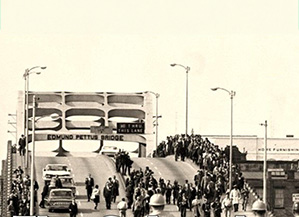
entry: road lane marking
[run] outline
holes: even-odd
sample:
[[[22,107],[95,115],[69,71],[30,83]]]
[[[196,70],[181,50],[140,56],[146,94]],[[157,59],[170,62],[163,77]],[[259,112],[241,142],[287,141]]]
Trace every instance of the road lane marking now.
[[[82,217],[83,215],[82,211],[81,213],[80,211],[80,216]]]
[[[153,165],[153,162],[150,163]]]
[[[76,195],[79,195],[78,189],[76,192]]]
[[[162,175],[160,171],[158,172],[161,176]]]
[[[157,167],[153,167],[157,170],[159,169]]]
[[[81,206],[81,202],[79,200],[78,202],[79,206]]]

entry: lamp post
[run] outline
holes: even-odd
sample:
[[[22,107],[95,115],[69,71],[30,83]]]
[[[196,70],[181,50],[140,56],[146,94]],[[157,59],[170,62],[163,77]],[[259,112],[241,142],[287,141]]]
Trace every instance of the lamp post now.
[[[156,118],[155,119],[155,123],[156,131],[155,130],[156,138],[156,149],[157,151],[158,143],[158,119],[162,117],[161,114],[159,117],[158,113],[159,115],[158,110],[158,99],[160,96],[160,94],[159,93],[151,92],[153,91],[148,91],[146,92],[151,93],[155,95],[156,99],[156,115],[152,117]]]
[[[29,102],[29,75],[32,74],[36,74],[38,75],[42,73],[40,72],[31,71],[38,68],[39,68],[43,70],[47,68],[44,66],[36,66],[29,69],[26,69],[24,75],[23,73],[23,77],[25,81],[25,97],[24,101],[25,105],[25,109],[24,116],[25,114],[24,121],[25,119],[24,133],[26,137],[26,151],[25,164],[25,168],[29,167],[28,166],[28,158],[29,160],[28,153],[28,148],[29,150],[28,143],[28,135],[29,131],[28,126],[28,114],[29,108],[28,110]]]
[[[265,131],[264,144],[264,156],[263,173],[263,201],[266,205],[267,203],[267,197],[266,199],[267,195],[267,129],[268,123],[267,125],[267,120],[265,120],[265,123],[261,123],[260,125],[265,127]]]
[[[231,124],[230,141],[230,154],[229,171],[229,190],[233,189],[232,188],[232,159],[233,155],[232,154],[233,138],[233,98],[236,94],[236,92],[232,90],[231,91],[227,91],[229,90],[222,88],[219,87],[215,88],[211,88],[212,91],[221,90],[225,91],[230,95],[231,103]]]
[[[45,117],[49,117],[49,115],[52,119],[56,119],[60,116],[57,114],[47,115],[39,117],[40,118],[35,119],[36,109],[36,97],[37,96],[33,95],[33,105],[32,124],[32,148],[31,163],[30,180],[31,178],[30,187],[30,215],[34,215],[34,197],[35,193],[34,188],[35,178],[34,180],[35,168],[35,123],[39,120]]]
[[[170,64],[170,66],[174,67],[175,66],[179,66],[185,69],[186,71],[186,122],[185,133],[187,137],[188,131],[188,72],[190,71],[190,67],[188,66],[184,66],[180,64],[172,63],[174,64]]]

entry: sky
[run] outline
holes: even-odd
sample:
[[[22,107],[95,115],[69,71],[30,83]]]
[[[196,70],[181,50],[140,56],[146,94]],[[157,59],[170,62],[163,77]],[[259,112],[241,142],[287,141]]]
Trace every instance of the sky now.
[[[281,138],[291,134],[298,138],[299,133],[298,99],[299,69],[298,65],[299,49],[298,1],[266,0],[229,0],[193,1],[159,0],[105,1],[100,0],[80,1],[54,0],[50,1],[30,0],[26,1],[14,0],[2,0],[0,8],[0,84],[2,88],[0,95],[1,102],[0,125],[0,159],[6,159],[6,141],[15,139],[7,130],[14,130],[8,123],[8,113],[16,113],[18,91],[24,90],[24,80],[22,76],[26,68],[37,66],[48,66],[40,75],[31,75],[30,80],[30,91],[58,91],[91,92],[102,91],[125,92],[153,91],[159,93],[159,112],[162,117],[159,121],[159,141],[164,140],[166,136],[185,132],[185,107],[186,73],[182,67],[170,67],[171,62],[190,67],[189,77],[189,130],[204,135],[230,135],[230,99],[228,93],[221,91],[212,92],[211,87],[220,87],[236,91],[234,99],[234,135],[254,135],[263,136],[265,129],[258,124],[268,120],[268,137]]]

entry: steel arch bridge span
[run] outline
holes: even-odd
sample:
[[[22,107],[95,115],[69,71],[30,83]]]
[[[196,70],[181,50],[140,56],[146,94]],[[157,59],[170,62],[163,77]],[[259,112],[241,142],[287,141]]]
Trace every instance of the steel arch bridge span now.
[[[153,100],[154,96],[149,92],[124,93],[106,92],[68,92],[64,91],[58,92],[31,92],[29,94],[29,109],[28,113],[29,119],[29,141],[32,136],[33,112],[33,98],[34,94],[37,102],[35,106],[35,113],[36,121],[35,134],[36,141],[55,140],[59,140],[61,145],[63,140],[101,140],[101,147],[104,141],[126,141],[140,143],[139,148],[140,156],[147,156],[146,152],[151,153],[155,147],[153,131]],[[24,133],[25,113],[24,92],[19,92],[17,116],[18,118],[17,131],[20,135]],[[138,123],[144,124],[144,130],[140,131],[117,131],[118,123]],[[60,117],[55,120],[42,119],[42,117],[51,115],[51,113],[56,113]],[[92,130],[98,127],[98,130]],[[133,126],[132,124],[126,126]]]

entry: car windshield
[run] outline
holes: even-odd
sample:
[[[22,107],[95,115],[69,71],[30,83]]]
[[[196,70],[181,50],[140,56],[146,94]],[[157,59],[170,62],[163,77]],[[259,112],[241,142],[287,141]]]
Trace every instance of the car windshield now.
[[[50,165],[52,166],[48,166],[48,170],[55,171],[67,171],[67,166],[61,165]]]
[[[51,196],[58,197],[56,196],[67,197],[71,197],[72,196],[72,192],[70,191],[52,191],[51,194]]]
[[[60,178],[60,179],[62,183],[62,185],[67,184],[73,184],[73,179],[71,178]]]
[[[102,148],[105,150],[112,150],[110,149],[114,150],[117,150],[117,147],[111,146],[106,146]]]

